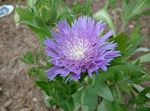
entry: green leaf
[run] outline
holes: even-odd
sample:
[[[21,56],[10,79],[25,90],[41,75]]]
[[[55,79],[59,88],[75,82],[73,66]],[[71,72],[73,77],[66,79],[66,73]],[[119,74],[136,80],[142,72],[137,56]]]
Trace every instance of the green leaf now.
[[[136,110],[138,111],[150,111],[150,107],[141,107]]]
[[[128,58],[132,56],[135,52],[137,48],[143,41],[144,40],[140,33],[139,33],[141,29],[141,26],[140,25],[136,25],[136,27],[134,29],[129,35],[130,38],[127,45],[128,46],[126,50],[126,55]]]
[[[106,24],[107,22],[109,26],[115,33],[115,28],[113,23],[111,17],[106,10],[103,9],[98,11],[93,15],[94,18],[98,20],[102,20],[106,22]]]
[[[136,50],[134,51],[136,52],[150,52],[150,49],[146,47],[140,47]]]
[[[123,32],[119,34],[112,39],[116,41],[114,42],[117,42],[118,48],[117,46],[117,50],[124,51],[126,50],[127,46],[127,37]]]
[[[112,8],[115,8],[116,4],[116,1],[118,0],[106,0],[110,3],[108,4],[112,6]]]
[[[94,111],[95,107],[96,109],[97,101],[97,95],[95,91],[97,90],[92,86],[88,85],[90,86],[87,86],[87,89],[85,91],[84,100],[83,101],[84,105],[88,106],[89,111]]]
[[[89,17],[92,13],[92,9],[91,11],[92,7],[91,8],[92,4],[92,0],[85,0],[84,9],[84,14],[89,15]]]
[[[115,102],[110,102],[104,99],[98,106],[98,110],[96,111],[130,111],[127,109],[128,108],[122,105],[118,104],[118,107],[116,103],[115,105]]]
[[[28,9],[29,8],[22,9],[24,8],[16,8],[16,11],[19,16],[20,16],[20,20],[28,20],[32,19],[33,15],[32,14]]]
[[[64,110],[65,111],[73,111],[75,106],[74,102],[72,98],[70,98],[70,99],[66,101],[66,100],[61,102],[60,105]]]
[[[33,8],[37,1],[38,0],[27,0],[27,5],[32,8]]]
[[[114,101],[113,96],[109,87],[107,86],[109,85],[104,84],[106,83],[96,81],[95,84],[96,91],[98,95],[109,101]]]
[[[138,82],[140,81],[142,76],[146,74],[146,72],[140,67],[136,65],[128,64],[121,64],[123,65],[118,65],[112,66],[109,68],[108,69],[106,72],[101,72],[97,78],[99,81],[103,81],[108,80],[114,81],[115,77],[116,77],[115,74],[119,75],[118,74],[118,70],[120,72],[124,72],[122,73],[126,75],[125,76],[129,77],[130,81],[132,80],[132,82]]]
[[[27,52],[21,59],[24,63],[29,64],[35,64],[35,59],[33,53],[29,52]]]
[[[80,105],[81,105],[82,110],[85,111],[94,111],[95,107],[96,109],[97,101],[97,97],[98,95],[96,93],[96,89],[91,85],[89,85],[85,88],[83,88],[75,93],[76,94],[73,94],[74,101]],[[87,107],[85,110],[84,108],[87,106]]]
[[[85,92],[86,91],[81,89],[79,90],[76,92],[74,92],[76,93],[71,96],[73,97],[75,102],[81,105],[83,104],[84,96]]]
[[[74,101],[82,106],[86,106],[88,107],[88,111],[94,111],[94,108],[95,110],[97,104],[98,96],[102,97],[107,100],[109,101],[113,101],[114,100],[110,89],[109,88],[105,83],[97,81],[95,81],[94,85],[89,85],[86,87],[81,89],[74,94],[73,95]]]
[[[73,5],[72,7],[71,5],[71,9],[75,16],[84,15],[86,15],[91,16],[92,14],[92,4],[93,0],[82,0],[84,1],[82,5],[79,1],[75,1]]]
[[[47,26],[45,22],[41,17],[37,16],[32,13],[31,12],[28,8],[24,9],[20,8],[17,8],[16,11],[20,18],[20,22],[25,24],[29,25],[30,28],[39,35],[41,36],[39,37],[43,37],[38,39],[43,40],[44,37],[45,39],[45,36],[49,36],[50,37],[51,36],[49,31],[49,27]]]
[[[139,92],[141,92],[145,89],[143,87],[137,84],[133,84],[133,87]],[[145,96],[150,99],[150,94],[148,92]],[[150,92],[150,89],[149,90]]]
[[[146,54],[140,57],[139,60],[140,58],[140,63],[149,62],[150,62],[150,53],[149,53],[147,54]]]
[[[50,82],[42,81],[36,81],[36,83],[41,89],[45,91],[48,96],[51,96],[52,91],[51,87],[52,88],[51,84],[48,83]]]
[[[128,94],[130,94],[131,90],[131,87],[129,85],[127,81],[123,81],[123,82],[118,83],[119,87],[125,92]]]
[[[136,16],[136,15],[141,14],[146,7],[148,7],[147,4],[149,0],[131,0],[127,3],[126,1],[123,1],[122,8],[121,16],[123,23],[124,26],[126,26],[129,20]]]
[[[45,72],[46,68],[45,70],[43,70],[37,67],[33,67],[28,70],[28,74],[32,76],[35,76],[38,80],[47,81],[47,76]]]
[[[111,103],[104,99],[99,105],[98,107],[98,111],[112,111],[112,103]]]
[[[139,93],[139,95],[131,100],[130,103],[139,105],[143,105],[148,101],[150,100],[146,97],[146,93],[147,95],[150,91],[150,87],[147,87]]]

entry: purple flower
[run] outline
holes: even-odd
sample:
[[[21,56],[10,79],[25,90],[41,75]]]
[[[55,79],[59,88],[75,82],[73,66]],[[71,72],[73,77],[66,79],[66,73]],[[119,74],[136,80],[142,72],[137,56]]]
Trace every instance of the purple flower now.
[[[97,22],[93,19],[90,17],[84,16],[80,16],[70,27],[66,21],[62,21],[58,23],[57,27],[58,31],[56,32],[52,32],[53,36],[53,39],[48,39],[50,38],[45,39],[44,43],[46,48],[46,51],[47,55],[51,57],[50,61],[54,66],[50,68],[47,72],[48,74],[48,78],[51,80],[57,76],[59,74],[64,77],[68,76],[69,74],[69,79],[80,79],[81,75],[81,73],[87,72],[90,77],[92,77],[92,73],[100,69],[104,71],[106,71],[109,64],[114,58],[120,56],[119,51],[114,50],[117,46],[117,44],[116,43],[107,41],[109,37],[113,35],[112,31],[107,32],[106,34],[100,37],[100,34],[103,30],[105,26],[105,23],[101,22]]]

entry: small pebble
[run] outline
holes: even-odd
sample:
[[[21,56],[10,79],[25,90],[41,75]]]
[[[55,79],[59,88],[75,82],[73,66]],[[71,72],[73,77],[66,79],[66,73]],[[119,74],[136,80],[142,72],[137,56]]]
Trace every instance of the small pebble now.
[[[32,109],[30,108],[24,108],[19,111],[32,111]]]
[[[130,26],[129,24],[129,28],[134,28],[134,25],[131,24]]]
[[[37,102],[38,101],[36,97],[35,96],[32,100],[32,101]]]

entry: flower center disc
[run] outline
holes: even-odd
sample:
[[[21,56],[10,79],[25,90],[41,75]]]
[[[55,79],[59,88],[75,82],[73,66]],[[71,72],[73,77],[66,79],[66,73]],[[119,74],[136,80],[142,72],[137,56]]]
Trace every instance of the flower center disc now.
[[[85,54],[84,56],[86,49],[84,47],[78,46],[74,46],[71,51],[70,54],[71,57],[76,60],[80,60],[84,58]]]

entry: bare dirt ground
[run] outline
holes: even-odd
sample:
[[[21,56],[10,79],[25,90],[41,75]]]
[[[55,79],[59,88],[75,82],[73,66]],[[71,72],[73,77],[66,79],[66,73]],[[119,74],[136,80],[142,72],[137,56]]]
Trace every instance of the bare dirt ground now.
[[[40,90],[36,87],[34,85],[32,78],[27,75],[26,70],[27,69],[25,64],[20,61],[19,59],[22,55],[28,51],[36,50],[37,45],[38,47],[38,42],[34,34],[26,27],[22,25],[17,27],[16,27],[14,19],[14,12],[10,15],[2,18],[0,18],[0,111],[48,111],[48,109],[44,106],[42,94]]]
[[[18,27],[16,27],[14,19],[14,13],[12,13],[12,14],[2,18],[0,18],[0,111],[49,111],[51,110],[46,108],[43,102],[43,99],[42,92],[34,85],[33,78],[29,77],[26,71],[27,67],[24,63],[22,63],[19,59],[22,55],[28,51],[33,51],[34,49],[35,51],[38,46],[38,42],[34,33],[31,32],[26,26],[22,25]],[[150,48],[150,37],[147,36],[150,35],[150,25],[149,27],[150,21],[150,16],[145,16],[147,17],[142,17],[141,20],[143,24],[143,29],[142,27],[141,31],[147,38],[145,39],[144,46],[146,46]],[[103,5],[98,3],[105,3],[97,1],[93,6],[99,8]],[[6,3],[6,1],[4,0],[0,0],[0,5]],[[7,4],[9,2],[8,1],[14,4],[11,0],[7,0]],[[150,68],[149,66],[150,66],[148,63],[146,68]],[[104,1],[105,0],[101,0],[99,1]]]
[[[1,108],[0,111],[47,111],[47,110],[44,106],[42,100],[42,95],[38,88],[37,88],[33,85],[32,78],[29,77],[26,73],[26,66],[19,59],[25,52],[35,50],[38,44],[38,43],[34,34],[27,29],[29,28],[22,26],[16,27],[13,18],[13,14],[11,15],[6,17],[0,18],[0,104]]]

